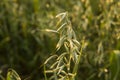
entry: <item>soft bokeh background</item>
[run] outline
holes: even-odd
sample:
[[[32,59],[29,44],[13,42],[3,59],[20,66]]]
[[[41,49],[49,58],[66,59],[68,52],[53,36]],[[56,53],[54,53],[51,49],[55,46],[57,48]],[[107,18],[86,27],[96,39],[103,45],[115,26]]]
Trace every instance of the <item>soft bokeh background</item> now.
[[[1,0],[0,3],[0,75],[6,77],[6,75],[8,68],[12,68],[16,70],[18,72],[22,79],[29,78],[26,80],[44,80],[43,71],[43,67],[41,67],[45,60],[50,56],[53,51],[54,53],[55,46],[58,40],[58,35],[53,33],[45,32],[44,29],[57,29],[56,25],[57,21],[55,18],[56,15],[62,12],[68,11],[70,21],[72,22],[73,28],[77,35],[77,37],[78,41],[85,40],[86,46],[87,47],[83,50],[83,54],[78,73],[79,79],[80,80],[119,80],[120,74],[120,19],[120,1],[118,0]]]

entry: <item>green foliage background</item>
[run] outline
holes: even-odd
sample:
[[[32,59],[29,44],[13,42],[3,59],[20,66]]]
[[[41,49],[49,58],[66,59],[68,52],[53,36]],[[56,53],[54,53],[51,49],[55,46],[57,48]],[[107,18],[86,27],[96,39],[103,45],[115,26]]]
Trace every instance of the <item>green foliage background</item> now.
[[[0,1],[0,75],[4,77],[7,73],[8,68],[12,68],[16,70],[18,72],[22,79],[33,80],[44,80],[43,72],[43,68],[42,66],[45,60],[54,52],[56,44],[58,41],[58,35],[53,33],[45,32],[44,29],[57,29],[56,25],[57,21],[55,18],[56,15],[62,12],[68,11],[69,15],[69,18],[73,26],[74,31],[76,32],[78,41],[84,40],[86,44],[86,47],[84,48],[82,57],[78,73],[78,79],[76,80],[119,80],[120,74],[120,69],[117,67],[120,67],[120,12],[120,1],[118,0],[4,0]],[[114,75],[115,73],[117,77]]]

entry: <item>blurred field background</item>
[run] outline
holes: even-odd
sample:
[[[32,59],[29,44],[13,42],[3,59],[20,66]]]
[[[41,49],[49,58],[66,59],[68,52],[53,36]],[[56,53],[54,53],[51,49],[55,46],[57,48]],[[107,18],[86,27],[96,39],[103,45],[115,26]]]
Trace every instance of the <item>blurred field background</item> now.
[[[83,53],[78,72],[78,80],[119,80],[120,78],[120,1],[118,0],[1,0],[0,3],[0,76],[5,77],[6,77],[7,72],[8,68],[12,68],[16,71],[17,71],[21,78],[26,80],[44,80],[43,69],[41,66],[44,62],[54,51],[57,43],[59,39],[58,35],[53,33],[45,32],[44,29],[57,29],[56,25],[57,21],[55,17],[59,13],[67,11],[69,15],[69,18],[73,26],[73,28],[77,36],[78,41],[84,40],[86,45],[82,52]]]

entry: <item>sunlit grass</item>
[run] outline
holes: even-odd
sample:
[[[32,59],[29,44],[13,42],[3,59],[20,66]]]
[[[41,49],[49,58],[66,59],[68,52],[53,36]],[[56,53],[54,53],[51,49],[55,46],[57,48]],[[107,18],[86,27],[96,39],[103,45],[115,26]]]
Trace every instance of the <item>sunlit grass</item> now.
[[[45,80],[44,74],[44,70],[46,73],[49,68],[51,72],[56,72],[52,74],[46,74],[46,78],[49,78],[54,75],[54,79],[67,76],[72,76],[76,80],[119,80],[120,73],[119,72],[119,62],[120,40],[120,0],[68,0],[70,1],[64,0],[2,0],[0,3],[0,78],[4,80],[6,77],[7,72],[9,68],[13,68],[13,74],[16,70],[20,75],[21,79],[36,80]],[[62,64],[57,67],[55,66],[63,60],[64,65]],[[57,54],[51,59],[47,57],[52,56],[52,55]],[[45,67],[42,66],[47,59]],[[68,10],[68,13],[64,12]],[[57,14],[57,20],[55,17]],[[55,65],[49,65],[53,63]],[[76,63],[80,63],[77,66]],[[78,59],[80,55],[80,60]]]

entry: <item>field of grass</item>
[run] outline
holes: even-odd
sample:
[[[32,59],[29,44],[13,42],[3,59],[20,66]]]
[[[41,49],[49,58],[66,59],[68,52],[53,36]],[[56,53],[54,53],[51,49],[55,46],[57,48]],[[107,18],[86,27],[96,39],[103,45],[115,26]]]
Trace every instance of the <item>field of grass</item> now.
[[[120,78],[120,0],[1,0],[0,3],[0,80],[119,80]]]

